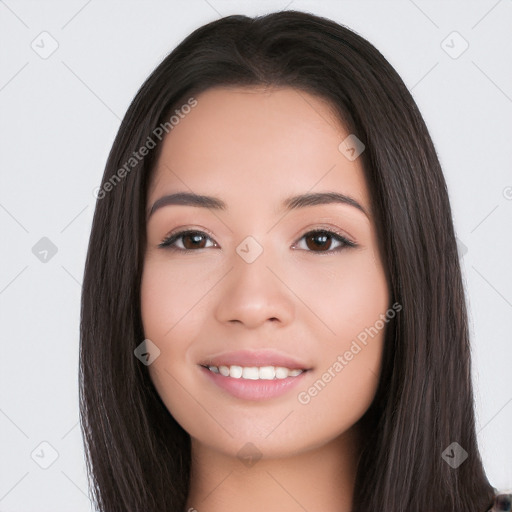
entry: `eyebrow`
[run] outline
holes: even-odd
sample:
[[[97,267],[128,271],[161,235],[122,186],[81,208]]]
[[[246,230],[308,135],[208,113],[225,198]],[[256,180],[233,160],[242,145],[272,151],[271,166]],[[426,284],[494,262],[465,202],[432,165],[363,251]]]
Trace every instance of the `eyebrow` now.
[[[370,214],[360,203],[353,198],[347,195],[335,192],[324,192],[322,193],[309,193],[288,197],[282,203],[282,209],[289,211],[302,208],[319,205],[337,203],[345,204],[353,207],[359,210],[363,213],[370,219]],[[207,208],[217,210],[227,210],[227,206],[225,202],[216,197],[186,192],[180,192],[164,196],[155,201],[148,213],[148,220],[155,211],[165,206],[174,205],[181,205]]]

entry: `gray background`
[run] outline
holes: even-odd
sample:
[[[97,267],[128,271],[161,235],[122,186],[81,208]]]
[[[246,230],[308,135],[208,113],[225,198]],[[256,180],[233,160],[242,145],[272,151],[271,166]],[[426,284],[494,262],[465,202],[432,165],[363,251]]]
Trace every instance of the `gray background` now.
[[[28,1],[0,0],[1,65],[0,70],[0,221],[2,245],[0,271],[0,308],[2,356],[0,360],[0,511],[90,511],[81,435],[78,423],[78,335],[81,282],[95,201],[93,190],[99,185],[108,153],[124,113],[143,80],[176,44],[197,27],[225,15],[237,13],[254,15],[287,8],[313,12],[345,24],[373,43],[390,60],[414,95],[434,140],[448,182],[470,310],[478,440],[490,482],[497,488],[512,487],[512,400],[510,323],[512,310],[511,231],[512,201],[512,0],[452,1],[279,1],[237,2],[221,0],[164,1]]]

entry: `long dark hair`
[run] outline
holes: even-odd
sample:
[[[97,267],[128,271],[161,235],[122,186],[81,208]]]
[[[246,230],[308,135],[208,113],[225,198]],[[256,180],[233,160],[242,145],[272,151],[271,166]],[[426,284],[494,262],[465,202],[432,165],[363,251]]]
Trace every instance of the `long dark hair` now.
[[[200,27],[179,44],[150,75],[136,95],[124,117],[110,153],[99,189],[86,261],[82,293],[80,359],[80,414],[91,492],[100,511],[184,511],[190,479],[190,437],[167,410],[151,382],[147,368],[133,353],[144,339],[140,303],[140,286],[146,240],[145,221],[146,195],[162,137],[155,135],[173,128],[168,121],[173,112],[210,87],[263,85],[295,88],[328,100],[339,120],[367,146],[361,155],[393,301],[402,305],[401,313],[388,323],[380,380],[374,401],[361,420],[366,442],[359,462],[352,511],[485,512],[492,506],[495,490],[487,480],[477,446],[466,303],[447,188],[433,143],[413,98],[395,70],[372,44],[351,30],[328,19],[304,12],[285,11],[252,18],[240,15],[228,16]],[[456,441],[468,453],[467,459],[455,469],[442,454]],[[142,158],[133,156],[151,141],[154,147]]]

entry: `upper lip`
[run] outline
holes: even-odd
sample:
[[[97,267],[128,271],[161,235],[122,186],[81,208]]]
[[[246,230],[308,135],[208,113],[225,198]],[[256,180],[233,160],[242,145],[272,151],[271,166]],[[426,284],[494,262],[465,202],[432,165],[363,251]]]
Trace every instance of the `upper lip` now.
[[[209,357],[198,363],[202,366],[227,366],[236,365],[244,367],[253,367],[270,366],[283,367],[291,369],[301,369],[306,370],[311,369],[308,364],[300,361],[292,357],[274,350],[264,349],[259,350],[242,350],[230,352],[224,352]]]

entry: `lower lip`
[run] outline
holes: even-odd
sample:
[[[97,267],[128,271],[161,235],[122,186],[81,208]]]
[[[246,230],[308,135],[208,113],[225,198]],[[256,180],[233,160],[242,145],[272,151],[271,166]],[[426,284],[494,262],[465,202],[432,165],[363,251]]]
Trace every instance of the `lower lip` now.
[[[237,398],[248,400],[265,400],[282,395],[302,381],[307,371],[304,371],[297,376],[282,379],[262,380],[253,380],[249,379],[228,377],[224,376],[219,373],[215,373],[200,365],[201,371],[215,384],[232,395]]]

